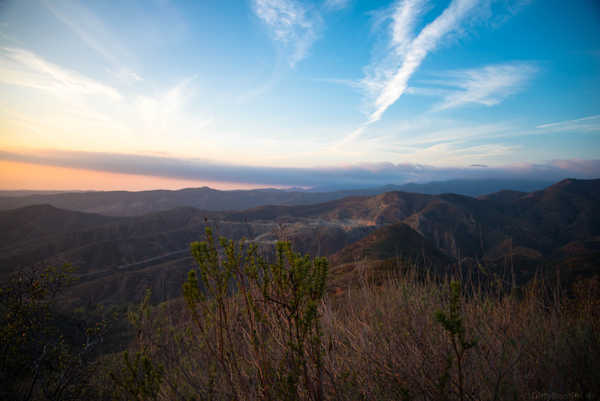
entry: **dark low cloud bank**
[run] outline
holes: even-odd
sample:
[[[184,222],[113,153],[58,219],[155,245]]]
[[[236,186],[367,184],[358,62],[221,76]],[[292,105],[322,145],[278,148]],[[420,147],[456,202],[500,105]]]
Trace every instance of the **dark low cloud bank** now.
[[[0,160],[119,173],[132,174],[192,180],[243,183],[277,186],[307,187],[328,189],[345,188],[362,188],[411,182],[441,181],[455,179],[509,179],[555,181],[567,178],[600,178],[600,160],[556,160],[541,164],[530,164],[526,163],[499,167],[488,167],[481,165],[459,168],[447,167],[443,168],[423,165],[382,163],[364,164],[339,167],[291,168],[279,167],[263,167],[221,164],[201,160],[142,155],[72,151],[45,151],[22,153],[0,151]]]

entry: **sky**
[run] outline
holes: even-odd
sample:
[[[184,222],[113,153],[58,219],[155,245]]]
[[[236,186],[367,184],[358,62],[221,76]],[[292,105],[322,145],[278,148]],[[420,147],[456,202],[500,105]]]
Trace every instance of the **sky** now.
[[[551,180],[600,177],[600,3],[594,0],[408,0],[386,1],[334,0],[222,0],[216,1],[125,0],[117,2],[64,0],[0,0],[0,189],[142,189],[208,186],[224,189],[268,187],[361,187],[462,178],[510,178]]]

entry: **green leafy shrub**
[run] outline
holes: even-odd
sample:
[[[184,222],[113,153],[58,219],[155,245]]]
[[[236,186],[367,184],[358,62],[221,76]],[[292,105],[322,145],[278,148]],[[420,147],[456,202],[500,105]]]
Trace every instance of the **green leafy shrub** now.
[[[312,399],[319,400],[323,398],[322,336],[318,309],[324,295],[328,265],[326,259],[303,256],[293,252],[289,243],[281,242],[277,244],[276,263],[267,263],[258,255],[255,245],[236,244],[223,238],[219,240],[220,247],[216,246],[211,230],[207,228],[207,241],[194,243],[190,246],[199,269],[191,271],[183,288],[185,300],[200,334],[198,337],[206,351],[210,353],[232,391],[231,396],[240,399],[249,393],[254,393],[265,399],[298,399],[305,395]],[[247,349],[240,349],[240,340],[247,345]]]
[[[158,396],[164,374],[164,368],[159,364],[154,363],[151,358],[152,350],[152,344],[146,337],[153,334],[154,328],[148,327],[147,323],[151,321],[150,316],[150,304],[151,292],[148,290],[138,309],[129,312],[128,317],[131,324],[137,331],[138,335],[135,343],[136,349],[133,359],[128,350],[122,352],[122,360],[115,370],[109,372],[109,376],[115,387],[112,392],[112,398],[122,400],[134,400],[138,401],[151,400],[156,400]]]
[[[477,340],[466,340],[466,330],[463,321],[463,314],[461,302],[461,289],[459,281],[450,281],[450,297],[447,311],[436,311],[435,316],[436,320],[441,324],[450,338],[451,344],[451,350],[447,355],[447,364],[443,375],[440,380],[440,389],[442,394],[445,394],[450,377],[449,373],[453,359],[456,364],[457,374],[456,387],[461,401],[465,400],[463,361],[466,352],[477,344]]]

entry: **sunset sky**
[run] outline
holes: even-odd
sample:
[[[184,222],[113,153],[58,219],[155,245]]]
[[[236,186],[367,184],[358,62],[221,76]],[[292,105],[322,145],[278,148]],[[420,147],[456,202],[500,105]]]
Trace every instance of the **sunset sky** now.
[[[110,1],[5,0],[0,1],[0,189],[126,189],[177,188],[206,185],[217,188],[365,186],[461,178],[511,178],[548,179],[600,177],[600,3],[593,0],[452,0],[448,1],[418,0],[383,1],[337,0],[301,1],[292,0]]]

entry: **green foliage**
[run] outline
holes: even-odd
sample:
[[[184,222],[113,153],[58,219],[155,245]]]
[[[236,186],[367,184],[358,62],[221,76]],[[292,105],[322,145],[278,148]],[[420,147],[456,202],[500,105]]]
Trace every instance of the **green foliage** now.
[[[447,312],[441,311],[437,311],[435,314],[436,319],[444,328],[451,337],[457,340],[457,344],[466,350],[475,346],[477,340],[467,341],[465,337],[465,329],[463,321],[461,306],[461,293],[460,282],[456,281],[451,281],[450,286],[450,300],[448,310]]]
[[[134,358],[131,358],[127,350],[123,354],[123,365],[120,371],[111,373],[110,377],[116,385],[114,396],[118,399],[129,400],[137,400],[141,401],[148,400],[156,400],[159,392],[164,372],[164,370],[161,365],[155,366],[147,352],[141,351],[136,353]]]
[[[115,387],[112,394],[114,399],[129,400],[157,400],[164,374],[164,369],[162,365],[153,362],[151,355],[152,351],[152,343],[146,336],[154,334],[155,328],[151,326],[151,309],[150,305],[151,291],[147,290],[144,298],[137,309],[129,311],[128,318],[131,325],[136,329],[138,334],[136,344],[138,348],[133,359],[127,350],[122,353],[122,360],[115,370],[110,371],[109,376]]]
[[[83,392],[85,383],[91,371],[91,354],[101,341],[106,328],[106,321],[100,321],[88,327],[85,321],[71,315],[65,315],[58,310],[57,306],[60,295],[73,282],[71,266],[65,265],[60,267],[34,268],[21,270],[9,278],[0,289],[0,398],[25,400],[38,399],[60,400],[75,397]]]
[[[454,280],[450,282],[450,295],[448,311],[436,311],[435,316],[436,320],[441,324],[450,338],[452,347],[451,352],[447,354],[444,373],[439,381],[439,389],[443,394],[450,380],[450,371],[453,359],[456,361],[457,374],[458,378],[456,386],[458,390],[460,400],[463,401],[465,396],[464,391],[464,381],[463,362],[466,351],[477,345],[477,340],[468,340],[466,339],[461,300],[461,291],[460,282]]]
[[[205,349],[213,355],[231,388],[233,398],[243,398],[244,392],[250,390],[259,394],[261,398],[286,400],[299,399],[303,394],[317,400],[323,398],[322,379],[322,335],[320,325],[319,307],[325,292],[328,264],[325,258],[313,258],[294,253],[287,242],[278,243],[275,263],[266,263],[258,254],[255,245],[237,244],[222,237],[219,242],[220,247],[216,246],[211,230],[207,229],[207,241],[190,244],[192,252],[199,269],[190,271],[183,289],[185,299],[194,321],[202,334],[199,338]],[[242,365],[241,351],[235,339],[237,330],[244,330],[249,341],[253,363]],[[279,355],[267,351],[278,343],[284,347]],[[231,304],[238,300],[244,307],[239,311]]]

